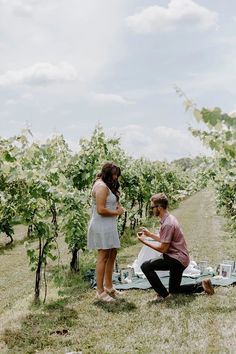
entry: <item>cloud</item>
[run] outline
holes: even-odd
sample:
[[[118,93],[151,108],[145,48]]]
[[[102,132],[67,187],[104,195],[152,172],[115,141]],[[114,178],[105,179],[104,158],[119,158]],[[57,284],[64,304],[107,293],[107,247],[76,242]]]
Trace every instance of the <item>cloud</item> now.
[[[234,110],[230,112],[229,111],[228,115],[233,118],[236,118],[236,110]]]
[[[25,103],[31,102],[33,99],[33,95],[30,93],[26,93],[24,94],[23,94],[18,97],[12,98],[8,98],[5,102],[6,105],[13,105]]]
[[[6,101],[6,105],[15,105],[19,102],[15,99],[9,99]]]
[[[14,15],[22,17],[32,17],[33,11],[33,6],[35,3],[35,1],[33,0],[10,0],[12,1],[6,0],[0,0],[0,6],[1,4],[10,10]]]
[[[184,131],[164,126],[157,126],[153,128],[148,128],[142,125],[128,125],[122,128],[114,127],[108,131],[109,134],[114,133],[121,137],[121,144],[128,154],[137,158],[142,156],[154,160],[164,160],[171,161],[183,157],[193,157],[201,154],[208,155],[210,154],[209,150],[205,148],[199,140],[193,137],[191,133],[188,130]]]
[[[125,47],[123,41],[123,20],[125,16],[125,6],[124,1],[116,0],[112,1],[108,0],[102,0],[98,1],[90,0],[83,1],[73,0],[6,0],[0,9],[0,51],[5,54],[1,58],[1,72],[14,69],[11,65],[15,63],[13,58],[17,58],[16,62],[19,68],[23,68],[38,62],[53,63],[63,62],[70,63],[75,68],[81,83],[87,84],[94,83],[94,79],[100,78],[103,73],[108,74],[113,64],[121,61],[125,54]],[[24,44],[24,50],[21,49]]]
[[[76,71],[73,66],[67,63],[61,63],[57,65],[52,64],[43,62],[45,63],[37,63],[27,68],[16,70],[7,71],[5,74],[0,75],[0,86],[13,86],[21,84],[30,85],[40,85],[40,86],[52,83],[62,82],[75,80],[77,76]]]
[[[13,13],[18,16],[25,17],[31,17],[33,12],[33,10],[32,6],[31,6],[27,4],[18,3],[18,5],[17,3],[13,9]]]
[[[236,44],[236,36],[234,35],[230,35],[224,36],[220,35],[218,36],[213,39],[213,43],[216,43],[218,45],[222,45],[235,46]]]
[[[99,93],[91,93],[90,96],[89,96],[92,101],[99,104],[117,104],[121,105],[134,104],[134,102],[129,100],[126,98],[120,95],[115,94]]]
[[[195,26],[200,29],[207,29],[211,27],[216,25],[218,14],[215,12],[209,10],[205,7],[199,5],[191,0],[171,0],[166,8],[157,5],[148,7],[137,13],[133,15],[126,18],[126,23],[134,32],[139,33],[150,33],[155,32],[170,31],[175,29],[179,25],[184,25]]]
[[[216,67],[214,71],[209,69],[207,72],[198,72],[189,74],[187,79],[178,81],[177,86],[182,88],[186,93],[191,92],[191,96],[198,95],[204,95],[208,93],[213,92],[219,91],[221,95],[225,92],[235,95],[236,93],[235,81],[236,75],[236,69],[235,65],[236,55],[236,51],[232,50],[224,55],[224,56],[219,63],[218,67]]]

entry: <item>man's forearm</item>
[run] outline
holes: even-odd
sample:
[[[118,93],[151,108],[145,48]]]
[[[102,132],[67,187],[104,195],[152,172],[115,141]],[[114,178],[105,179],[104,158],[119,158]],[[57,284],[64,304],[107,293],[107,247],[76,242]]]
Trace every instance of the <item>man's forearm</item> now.
[[[140,240],[142,243],[151,248],[159,252],[164,253],[163,251],[164,251],[162,243],[160,246],[156,245],[152,245],[154,244],[147,242],[149,241],[141,240]]]
[[[152,238],[154,240],[160,242],[160,237],[159,236],[155,234],[150,232],[150,234],[148,236]]]

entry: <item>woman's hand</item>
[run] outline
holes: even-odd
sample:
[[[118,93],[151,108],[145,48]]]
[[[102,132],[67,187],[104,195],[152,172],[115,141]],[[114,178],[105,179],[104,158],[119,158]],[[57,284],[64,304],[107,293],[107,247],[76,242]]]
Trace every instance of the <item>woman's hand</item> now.
[[[123,214],[124,212],[124,208],[119,204],[118,204],[116,209],[117,215],[118,216]]]

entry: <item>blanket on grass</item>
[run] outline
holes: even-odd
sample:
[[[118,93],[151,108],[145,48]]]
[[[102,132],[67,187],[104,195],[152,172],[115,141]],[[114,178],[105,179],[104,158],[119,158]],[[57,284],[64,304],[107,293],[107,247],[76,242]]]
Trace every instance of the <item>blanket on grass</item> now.
[[[120,273],[113,273],[113,283],[117,290],[139,289],[143,289],[143,290],[151,288],[150,284],[146,278],[136,276],[132,277],[132,282],[128,283],[121,283],[120,278]],[[188,276],[188,277],[183,276],[182,278],[181,285],[188,284],[195,284],[201,281],[206,278],[210,278],[214,286],[227,286],[236,284],[236,274],[232,274],[230,278],[222,278],[218,279],[213,276],[215,275],[206,275],[192,278]],[[91,287],[96,287],[96,282],[95,269],[90,269],[85,275],[85,279],[90,282]],[[169,283],[169,276],[163,276],[165,277],[160,277],[161,281],[162,281],[163,285],[167,287]]]

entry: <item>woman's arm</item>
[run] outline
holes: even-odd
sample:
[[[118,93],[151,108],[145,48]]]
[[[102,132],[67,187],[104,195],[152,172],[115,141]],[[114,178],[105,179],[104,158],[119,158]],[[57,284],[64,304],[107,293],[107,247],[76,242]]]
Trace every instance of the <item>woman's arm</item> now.
[[[118,206],[116,210],[113,210],[106,208],[106,202],[108,195],[109,192],[107,187],[104,185],[99,185],[101,186],[97,186],[95,193],[96,203],[98,215],[99,214],[103,216],[117,216],[122,214],[124,210],[121,206]]]

